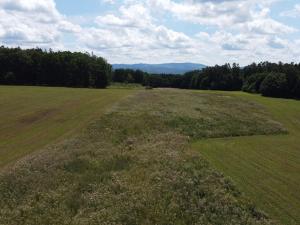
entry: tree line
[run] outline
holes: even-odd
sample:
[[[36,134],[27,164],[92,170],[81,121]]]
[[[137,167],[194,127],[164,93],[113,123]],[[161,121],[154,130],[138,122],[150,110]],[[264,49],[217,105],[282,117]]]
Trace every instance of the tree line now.
[[[64,51],[54,52],[52,50],[32,49],[23,50],[19,48],[7,48],[3,46],[0,49],[0,84],[23,85],[37,85],[54,86],[77,87],[84,87],[105,88],[110,82],[129,83],[136,83],[152,87],[166,87],[188,89],[217,90],[234,91],[242,90],[247,92],[256,93],[260,93],[265,96],[300,98],[300,64],[290,63],[276,63],[264,62],[241,67],[237,64],[230,64],[211,66],[203,69],[188,72],[183,75],[163,74],[149,74],[140,70],[122,69],[117,69],[112,72],[112,67],[105,59],[86,53]]]
[[[111,65],[107,63],[105,59],[86,53],[64,51],[54,52],[51,50],[47,51],[40,49],[31,49],[23,50],[19,48],[7,48],[3,46],[0,49],[0,84],[19,85],[32,85],[53,86],[76,87],[84,87],[105,88],[109,83],[112,69]]]
[[[138,71],[127,69],[119,69],[114,71],[113,77],[113,81],[116,82],[139,83],[145,86],[158,87],[164,87],[188,89],[216,90],[233,91],[238,91],[242,90],[246,92],[256,93],[260,93],[265,96],[278,97],[300,98],[300,64],[288,63],[284,64],[280,62],[278,63],[263,62],[258,64],[254,63],[242,68],[237,64],[233,63],[232,65],[229,64],[207,67],[201,70],[197,70],[185,73],[184,75],[160,74],[150,74]],[[139,77],[137,81],[136,77]]]
[[[244,79],[242,90],[247,92],[256,93],[260,93],[265,96],[275,97],[279,97],[300,98],[300,64],[296,64],[292,63],[288,64],[284,64],[280,62],[276,64],[276,63],[263,62],[263,63],[256,64],[254,63],[248,66],[243,69]]]

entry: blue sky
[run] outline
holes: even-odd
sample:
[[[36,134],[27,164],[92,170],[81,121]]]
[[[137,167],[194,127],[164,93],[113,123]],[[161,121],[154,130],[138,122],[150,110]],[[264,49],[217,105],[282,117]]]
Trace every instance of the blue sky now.
[[[236,62],[243,65],[253,62],[267,61],[300,62],[300,56],[300,0],[142,0],[5,0],[0,0],[0,44],[7,46],[20,46],[24,48],[39,47],[47,49],[92,52],[97,55],[104,57],[111,63],[139,63],[192,62],[210,65]]]

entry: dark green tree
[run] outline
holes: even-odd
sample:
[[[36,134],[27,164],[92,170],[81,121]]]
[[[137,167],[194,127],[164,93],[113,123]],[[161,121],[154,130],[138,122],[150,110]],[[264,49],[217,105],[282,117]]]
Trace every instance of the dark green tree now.
[[[263,81],[260,86],[260,92],[263,94],[261,95],[272,97],[287,97],[288,95],[288,84],[286,74],[280,73],[272,72],[270,73],[269,73]]]
[[[255,73],[246,78],[246,80],[244,82],[242,89],[243,91],[253,93],[258,93],[260,92],[260,88],[261,84],[268,74],[269,73]]]

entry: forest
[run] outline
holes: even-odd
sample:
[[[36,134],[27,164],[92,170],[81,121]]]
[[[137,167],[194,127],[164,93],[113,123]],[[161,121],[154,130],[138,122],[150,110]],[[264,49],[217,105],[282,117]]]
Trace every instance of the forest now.
[[[40,49],[31,49],[23,50],[20,48],[7,48],[3,46],[0,49],[0,84],[9,85],[28,85],[51,86],[76,87],[104,88],[108,86],[110,82],[127,83],[136,83],[151,87],[165,87],[187,89],[216,90],[235,91],[241,90],[252,93],[260,93],[265,96],[291,98],[300,98],[300,64],[290,63],[274,63],[268,62],[255,63],[241,68],[237,63],[230,64],[210,66],[203,69],[188,72],[183,75],[163,74],[149,74],[139,70],[121,69],[112,70],[112,66],[103,58],[88,53],[84,53],[64,51],[55,52],[51,50],[47,51]]]
[[[48,52],[41,49],[31,49],[23,50],[19,48],[7,48],[2,46],[0,49],[0,84],[11,85],[28,85],[51,86],[76,87],[86,87],[103,88],[107,86],[109,82],[109,78],[111,74],[111,65],[108,64],[105,59],[86,53],[63,51],[55,52],[50,49]]]

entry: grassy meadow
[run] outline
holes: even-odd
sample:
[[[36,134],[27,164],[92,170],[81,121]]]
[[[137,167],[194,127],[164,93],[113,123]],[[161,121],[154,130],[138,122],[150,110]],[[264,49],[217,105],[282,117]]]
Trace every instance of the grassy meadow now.
[[[75,134],[83,128],[88,123],[102,114],[117,101],[126,96],[133,93],[133,90],[118,89],[110,90],[77,89],[67,88],[30,87],[18,86],[0,86],[0,167],[1,167],[49,144],[62,140]]]
[[[286,134],[286,129],[281,123],[277,122],[261,104],[224,94],[170,89],[156,89],[154,90],[139,90],[130,96],[119,101],[91,122],[75,137],[70,137],[59,143],[53,144],[35,154],[28,155],[25,160],[20,161],[0,173],[0,224],[6,225],[17,224],[126,224],[130,225],[151,224],[265,224],[273,224],[272,219],[258,208],[236,188],[232,181],[210,166],[200,153],[190,148],[190,144],[197,139],[201,139],[247,135],[275,135]],[[98,103],[95,107],[104,108],[104,104]]]
[[[272,116],[275,120],[280,122],[288,131],[288,134],[280,135],[272,135],[264,136],[260,135],[240,137],[235,137],[212,139],[202,139],[192,144],[193,149],[198,150],[205,159],[219,171],[232,178],[238,189],[245,193],[257,205],[271,216],[277,223],[284,224],[300,224],[300,124],[300,102],[296,100],[269,98],[244,93],[240,93],[209,92],[228,95],[241,100],[255,102],[262,105]]]

